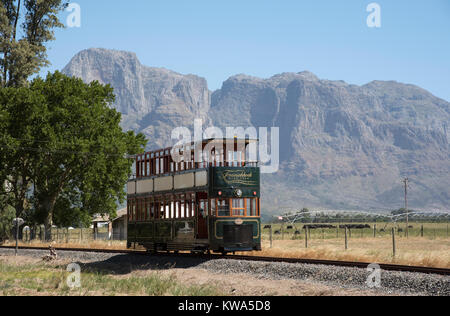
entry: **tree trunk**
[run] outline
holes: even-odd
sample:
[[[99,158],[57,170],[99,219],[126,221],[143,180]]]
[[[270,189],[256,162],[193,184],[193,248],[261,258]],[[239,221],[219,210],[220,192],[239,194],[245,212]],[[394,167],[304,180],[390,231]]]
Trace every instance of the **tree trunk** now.
[[[44,223],[45,229],[45,240],[49,242],[52,240],[51,232],[53,224],[53,212],[56,201],[56,199],[54,198],[49,198],[51,199],[46,199],[43,203],[42,207],[45,212],[46,215]]]

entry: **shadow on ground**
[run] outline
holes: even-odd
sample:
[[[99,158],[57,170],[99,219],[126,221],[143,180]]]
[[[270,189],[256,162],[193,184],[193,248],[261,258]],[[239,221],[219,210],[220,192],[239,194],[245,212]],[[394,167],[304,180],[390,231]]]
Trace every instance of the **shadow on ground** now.
[[[209,260],[200,258],[193,258],[171,257],[148,255],[144,255],[125,254],[114,256],[102,261],[91,262],[87,263],[77,263],[82,267],[82,271],[87,272],[102,273],[119,275],[123,275],[131,273],[134,271],[142,271],[151,270],[156,271],[167,270],[175,268],[185,269],[190,268],[194,268]]]

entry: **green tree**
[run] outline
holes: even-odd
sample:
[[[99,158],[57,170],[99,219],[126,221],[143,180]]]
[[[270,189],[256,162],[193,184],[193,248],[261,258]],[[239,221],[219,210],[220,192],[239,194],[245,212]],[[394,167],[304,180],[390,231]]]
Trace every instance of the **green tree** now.
[[[19,159],[25,164],[27,168],[10,168],[8,173],[16,178],[27,180],[31,184],[21,185],[28,195],[32,183],[32,199],[35,218],[45,224],[47,231],[52,227],[54,218],[61,224],[66,224],[71,221],[84,219],[97,213],[114,216],[117,202],[123,203],[126,196],[124,187],[131,173],[132,160],[127,156],[143,152],[146,144],[145,137],[141,134],[136,135],[132,132],[123,132],[120,126],[121,114],[109,106],[114,100],[113,89],[108,85],[104,86],[95,81],[87,85],[81,79],[70,78],[58,72],[48,75],[46,79],[37,78],[31,82],[28,88],[7,88],[0,91],[0,106],[5,104],[10,116],[9,129],[13,135],[13,141],[6,145],[12,151],[5,154],[8,166],[21,165],[16,160],[22,154],[27,157]],[[18,137],[14,123],[23,118],[19,129],[25,131],[22,136]],[[24,117],[26,113],[30,114],[32,118]]]
[[[11,237],[12,223],[15,215],[14,213],[14,209],[9,206],[3,207],[3,205],[0,209],[0,242]]]
[[[312,219],[311,217],[310,210],[308,208],[304,208],[299,212],[303,215],[302,216],[301,222],[304,223],[311,223]]]
[[[33,91],[25,87],[7,88],[0,89],[0,114],[2,127],[0,137],[0,184],[0,195],[6,205],[10,205],[15,209],[17,217],[21,217],[30,206],[29,200],[31,188],[35,170],[42,158],[39,153],[40,142],[36,136],[39,131],[43,126],[44,118],[43,120],[41,108],[45,106],[43,96],[36,91]]]
[[[58,20],[58,14],[67,7],[67,2],[60,0],[0,0],[0,67],[1,71],[0,82],[0,86],[19,86],[27,84],[27,79],[32,75],[38,73],[41,68],[49,64],[47,57],[45,44],[50,41],[54,40],[54,30],[65,26]]]

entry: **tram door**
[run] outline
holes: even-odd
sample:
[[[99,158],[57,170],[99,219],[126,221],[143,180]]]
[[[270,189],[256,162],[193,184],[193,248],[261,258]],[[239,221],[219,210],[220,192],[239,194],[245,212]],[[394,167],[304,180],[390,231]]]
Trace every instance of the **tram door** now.
[[[197,195],[197,239],[208,239],[207,217],[208,213],[208,203],[207,194],[199,193]]]

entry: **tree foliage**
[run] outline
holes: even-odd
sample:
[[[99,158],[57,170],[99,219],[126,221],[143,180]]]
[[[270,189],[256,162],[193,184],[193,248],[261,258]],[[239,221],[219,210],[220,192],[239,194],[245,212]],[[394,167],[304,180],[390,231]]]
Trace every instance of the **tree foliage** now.
[[[32,75],[38,73],[41,68],[49,64],[47,57],[45,44],[50,41],[54,40],[54,29],[64,27],[58,18],[58,13],[67,8],[67,2],[60,0],[0,0],[0,67],[1,71],[0,82],[0,86],[22,86],[27,84],[27,79]]]
[[[3,126],[0,138],[1,151],[0,152],[0,163],[2,167],[0,173],[0,181],[3,185],[0,188],[0,193],[6,204],[12,206],[16,211],[16,217],[24,216],[23,214],[30,205],[28,201],[29,191],[32,183],[33,173],[42,158],[36,150],[40,144],[35,136],[38,131],[42,126],[42,117],[41,108],[44,102],[44,98],[36,92],[24,87],[17,88],[5,88],[0,90],[0,113],[4,113],[2,122]]]
[[[15,184],[9,193],[9,204],[15,207],[32,213],[38,223],[45,223],[48,229],[53,223],[66,226],[73,226],[97,213],[115,216],[117,202],[123,203],[126,195],[124,187],[131,173],[132,160],[126,157],[142,152],[146,144],[143,134],[136,135],[132,132],[123,132],[120,126],[121,114],[109,106],[114,100],[113,89],[109,86],[94,82],[87,84],[80,79],[70,78],[60,73],[48,74],[46,79],[36,78],[27,87],[0,89],[0,109],[7,112],[7,135],[2,138],[2,159],[9,172],[2,178]]]
[[[5,207],[1,207],[0,210],[0,242],[11,237],[11,233],[13,220],[15,216],[14,215],[14,210],[11,206],[7,206]]]

